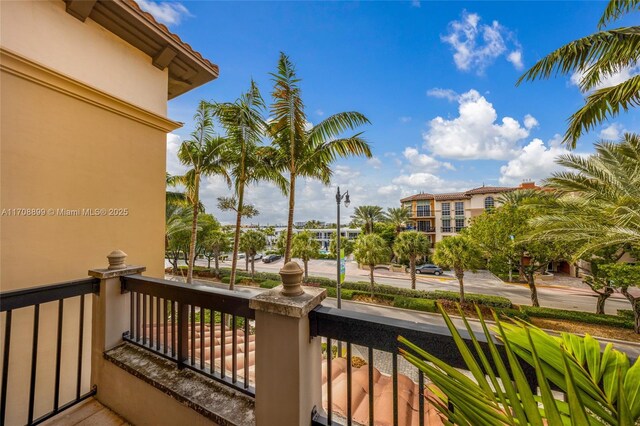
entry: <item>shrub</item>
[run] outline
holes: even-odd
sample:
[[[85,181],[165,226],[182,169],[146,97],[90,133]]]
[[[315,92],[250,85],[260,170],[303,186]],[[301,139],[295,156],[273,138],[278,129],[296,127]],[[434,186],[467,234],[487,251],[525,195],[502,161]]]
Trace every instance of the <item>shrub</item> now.
[[[529,317],[533,317],[553,319],[560,319],[580,322],[592,324],[610,326],[634,329],[634,320],[618,316],[598,314],[587,312],[563,310],[559,309],[524,306],[521,306],[521,311],[526,313]]]
[[[424,299],[411,298],[399,296],[395,296],[393,306],[398,308],[409,309],[420,311],[429,312],[437,312],[436,302],[434,300]]]
[[[227,284],[231,283],[230,282],[230,277],[228,276],[222,276],[220,279],[221,282]]]
[[[269,289],[274,288],[280,285],[281,283],[280,281],[270,280],[265,280],[261,282],[260,283],[260,287],[263,288],[267,288]]]
[[[500,308],[512,308],[512,302],[508,299],[504,297],[469,293],[470,294],[465,294],[465,301],[468,302],[491,307]],[[456,301],[460,299],[460,296],[458,292],[436,290],[430,294],[428,298],[434,298],[440,300],[449,300]]]
[[[619,309],[617,311],[617,315],[624,318],[631,319],[631,320],[634,319],[634,314],[633,310]]]

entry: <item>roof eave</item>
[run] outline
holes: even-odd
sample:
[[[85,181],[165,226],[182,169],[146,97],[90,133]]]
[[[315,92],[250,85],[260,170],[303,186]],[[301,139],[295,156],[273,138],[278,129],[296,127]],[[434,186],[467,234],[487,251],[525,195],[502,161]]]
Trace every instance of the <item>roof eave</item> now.
[[[151,57],[151,63],[161,70],[168,69],[169,80],[167,98],[172,99],[217,78],[219,74],[218,66],[210,62],[184,42],[176,35],[171,33],[165,26],[159,23],[150,15],[141,10],[135,2],[130,0],[106,0],[89,1],[65,0],[67,12],[82,21],[88,17],[106,29],[146,54]]]

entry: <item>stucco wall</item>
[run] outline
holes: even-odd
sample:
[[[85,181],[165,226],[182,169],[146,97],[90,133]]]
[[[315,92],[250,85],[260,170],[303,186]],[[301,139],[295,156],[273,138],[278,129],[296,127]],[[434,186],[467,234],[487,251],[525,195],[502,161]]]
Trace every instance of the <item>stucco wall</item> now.
[[[123,116],[3,71],[0,82],[2,86],[1,109],[0,183],[1,189],[0,208],[5,209],[47,209],[47,214],[27,217],[6,212],[0,219],[0,285],[3,291],[87,276],[87,269],[106,265],[106,254],[118,247],[130,255],[128,263],[147,265],[150,275],[161,276],[163,269],[164,239],[164,219],[165,132],[140,123],[130,117]],[[64,216],[57,209],[107,209],[107,216]],[[109,216],[109,209],[128,209],[124,216]]]
[[[0,41],[4,49],[10,50],[41,64],[138,106],[162,115],[166,115],[167,103],[168,70],[162,71],[152,65],[150,57],[135,48],[94,22],[89,18],[84,23],[65,12],[65,2],[59,0],[48,0],[44,1],[0,1]]]

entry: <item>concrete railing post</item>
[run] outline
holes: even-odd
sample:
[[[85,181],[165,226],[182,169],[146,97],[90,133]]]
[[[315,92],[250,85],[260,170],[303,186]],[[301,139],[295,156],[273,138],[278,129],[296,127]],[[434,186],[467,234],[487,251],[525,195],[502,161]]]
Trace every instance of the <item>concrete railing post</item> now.
[[[255,380],[256,397],[255,406],[256,426],[285,425],[307,426],[311,424],[312,411],[314,407],[321,408],[321,367],[322,359],[320,338],[310,338],[309,312],[321,303],[326,296],[326,290],[309,287],[303,290],[301,286],[303,271],[297,263],[289,262],[280,271],[283,285],[258,295],[250,300],[250,307],[256,311]]]
[[[92,297],[92,326],[91,383],[98,387],[98,398],[100,394],[100,383],[104,360],[103,353],[123,342],[122,334],[129,329],[130,299],[122,291],[120,277],[126,275],[137,274],[146,270],[145,266],[129,266],[125,265],[126,254],[117,249],[108,255],[109,267],[102,269],[94,269],[87,271],[90,276],[100,279],[99,294]]]

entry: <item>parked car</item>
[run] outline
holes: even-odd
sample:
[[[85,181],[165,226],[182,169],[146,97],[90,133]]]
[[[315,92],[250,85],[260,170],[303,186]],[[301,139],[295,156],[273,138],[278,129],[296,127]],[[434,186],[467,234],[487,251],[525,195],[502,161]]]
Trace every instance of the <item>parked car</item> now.
[[[262,258],[262,261],[265,263],[271,263],[276,261],[282,258],[282,256],[276,254],[272,254]]]
[[[253,256],[253,260],[259,260],[263,258],[263,255],[261,254],[255,254],[257,255]]]
[[[435,265],[431,264],[425,264],[417,266],[416,267],[416,273],[421,274],[433,274],[438,276],[443,274],[443,269]]]

